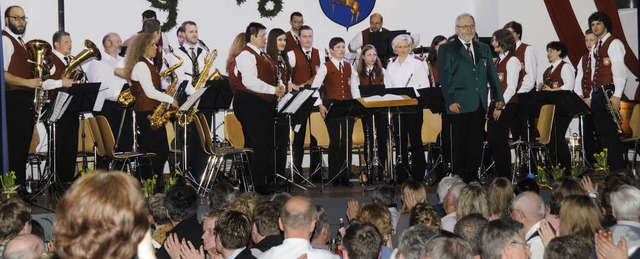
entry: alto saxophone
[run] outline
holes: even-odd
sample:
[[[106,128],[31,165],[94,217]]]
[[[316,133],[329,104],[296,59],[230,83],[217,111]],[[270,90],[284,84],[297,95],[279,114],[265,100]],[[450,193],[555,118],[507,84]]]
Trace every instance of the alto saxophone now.
[[[606,103],[606,107],[607,109],[610,113],[613,119],[613,121],[617,128],[617,132],[619,135],[623,134],[622,123],[623,123],[622,116],[619,109],[614,109],[612,103],[610,99],[613,95],[613,91],[611,90],[605,90],[604,92],[606,99],[607,97]]]
[[[220,71],[216,68],[209,76],[209,71],[211,68],[215,59],[216,59],[218,52],[215,48],[214,50],[210,52],[208,50],[205,56],[205,64],[203,68],[197,81],[194,86],[195,90],[199,90],[205,83],[206,81],[215,80],[222,78]],[[198,111],[198,109],[194,106],[188,110],[184,112],[178,111],[177,115],[178,119],[185,115],[187,117],[183,120],[178,120],[178,124],[182,127],[189,125],[194,119]]]
[[[172,103],[160,103],[154,110],[152,114],[148,115],[147,117],[150,122],[151,129],[156,130],[164,126],[170,119],[175,118],[178,112],[178,108],[172,108]],[[162,76],[172,75],[172,80],[165,93],[172,96],[177,92],[176,86],[178,81],[178,77],[175,70],[183,64],[183,60],[180,56],[175,54],[171,46],[169,46],[169,52],[176,57],[179,61],[171,67],[164,57],[163,59],[168,68],[165,70],[158,73]]]

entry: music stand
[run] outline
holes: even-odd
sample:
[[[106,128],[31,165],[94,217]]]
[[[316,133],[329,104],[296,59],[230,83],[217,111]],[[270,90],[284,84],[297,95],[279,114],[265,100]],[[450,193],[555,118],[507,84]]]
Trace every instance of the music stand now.
[[[221,110],[226,110],[230,108],[233,98],[233,94],[231,90],[230,85],[228,80],[210,80],[205,83],[207,90],[203,93],[197,106],[200,111],[211,111],[210,133],[212,136],[213,141],[213,145],[216,146],[216,142],[218,142],[218,138],[216,133],[215,116],[216,111]]]
[[[197,101],[199,101],[201,97],[204,93],[210,86],[206,85],[199,89],[190,96],[187,99],[184,104],[183,104],[178,108],[183,117],[177,119],[182,119],[185,127],[185,129],[188,125],[188,114],[190,109],[193,108]],[[191,180],[194,184],[198,184],[198,183],[188,170],[187,161],[187,132],[186,128],[183,132],[183,145],[182,149],[183,161],[183,173],[185,178]]]
[[[399,35],[403,34],[407,34],[407,30],[394,30],[396,31],[378,32],[373,32],[369,33],[369,42],[365,42],[365,44],[369,44],[373,45],[376,49],[379,57],[383,63],[383,67],[386,67],[389,58],[395,55],[391,44],[394,38]]]
[[[317,98],[312,96],[316,91],[316,89],[301,89],[301,91],[295,94],[292,94],[290,98],[282,100],[278,107],[278,115],[275,117],[285,116],[291,131],[294,131],[294,125],[299,125],[301,121],[305,120],[312,108]],[[290,177],[288,180],[285,176],[278,174],[276,171],[276,177],[280,178],[297,187],[304,190],[308,189],[301,185],[295,183],[294,178],[295,174],[299,176],[310,185],[315,188],[314,184],[303,176],[298,168],[295,167],[293,155],[293,140],[290,133],[289,136],[289,153]]]
[[[442,114],[446,113],[446,104],[443,95],[442,88],[438,87],[431,87],[427,88],[423,88],[417,90],[420,95],[419,99],[424,109],[428,109],[434,114]],[[440,147],[440,154],[439,154],[430,170],[425,173],[424,179],[428,185],[435,183],[436,179],[434,177],[433,170],[439,165],[444,165],[443,149]],[[439,134],[440,143],[443,143],[443,139],[442,134]]]

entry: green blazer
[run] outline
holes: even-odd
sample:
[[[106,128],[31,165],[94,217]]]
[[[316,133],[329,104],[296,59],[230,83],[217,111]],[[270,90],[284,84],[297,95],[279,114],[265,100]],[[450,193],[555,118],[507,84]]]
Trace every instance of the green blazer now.
[[[481,106],[486,111],[488,104],[488,84],[491,89],[493,98],[497,102],[504,101],[502,92],[489,45],[478,41],[472,41],[474,51],[475,65],[462,42],[458,38],[456,40],[443,45],[439,48],[438,55],[438,73],[441,84],[444,97],[447,107],[448,114],[454,114],[448,108],[452,103],[457,103],[461,106],[460,113],[475,112]]]

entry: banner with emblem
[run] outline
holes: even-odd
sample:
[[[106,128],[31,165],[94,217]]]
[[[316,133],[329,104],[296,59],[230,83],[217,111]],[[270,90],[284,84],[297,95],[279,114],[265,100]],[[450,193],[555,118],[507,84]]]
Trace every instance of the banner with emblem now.
[[[348,30],[351,26],[358,24],[370,15],[375,5],[376,0],[319,0],[321,8],[326,16],[332,21],[344,27]]]

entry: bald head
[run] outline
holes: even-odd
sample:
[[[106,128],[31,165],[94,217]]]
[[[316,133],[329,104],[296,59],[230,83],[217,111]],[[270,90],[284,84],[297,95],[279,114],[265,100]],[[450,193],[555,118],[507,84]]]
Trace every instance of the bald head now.
[[[520,194],[513,200],[511,208],[512,210],[511,214],[511,218],[523,224],[525,230],[527,230],[536,223],[543,219],[545,216],[545,207],[544,203],[539,195],[533,192],[525,192]]]
[[[375,13],[370,16],[370,30],[374,32],[378,32],[382,27],[383,25],[383,18],[381,14],[379,13]]]
[[[120,51],[121,45],[122,45],[122,41],[120,37],[117,33],[111,32],[109,33],[108,33],[103,37],[103,41],[102,41],[105,52],[110,55],[114,57],[116,57]]]
[[[281,227],[284,231],[286,236],[291,237],[290,233],[296,235],[302,235],[308,239],[309,239],[314,228],[317,214],[317,209],[308,198],[298,196],[294,196],[285,203],[281,212]]]
[[[45,252],[44,241],[37,236],[32,234],[21,234],[10,240],[5,247],[4,256],[5,259],[31,259],[36,258]]]

